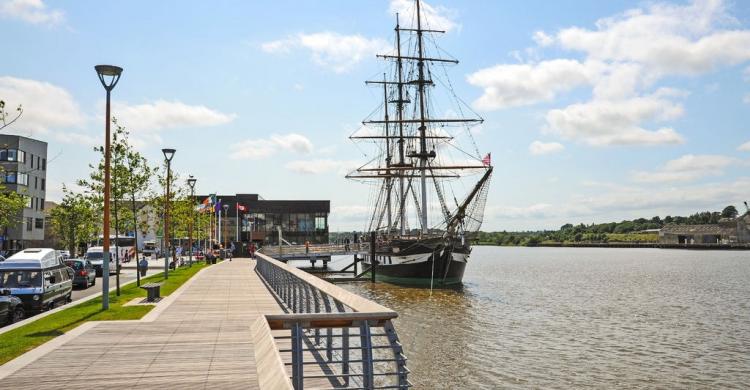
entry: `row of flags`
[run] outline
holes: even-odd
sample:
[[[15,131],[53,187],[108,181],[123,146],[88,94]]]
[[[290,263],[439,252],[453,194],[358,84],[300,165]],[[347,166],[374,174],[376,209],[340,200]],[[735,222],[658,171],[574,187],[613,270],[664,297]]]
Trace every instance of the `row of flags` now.
[[[197,211],[202,212],[210,212],[219,213],[222,209],[222,203],[221,199],[217,199],[215,194],[210,194],[207,198],[202,201],[196,208]],[[244,212],[248,211],[248,207],[237,203],[236,206],[237,211],[241,211]]]

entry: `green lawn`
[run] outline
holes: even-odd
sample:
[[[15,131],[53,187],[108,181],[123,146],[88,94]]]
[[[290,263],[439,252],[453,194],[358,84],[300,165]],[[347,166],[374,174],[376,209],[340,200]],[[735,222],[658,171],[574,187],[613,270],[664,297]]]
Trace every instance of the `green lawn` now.
[[[137,287],[134,283],[121,288],[121,294],[118,298],[113,291],[109,296],[110,308],[106,312],[101,309],[102,301],[100,297],[45,317],[21,327],[0,335],[0,365],[5,363],[38,346],[88,321],[121,320],[136,320],[141,318],[155,306],[122,306],[137,297],[146,297],[146,291]],[[197,272],[205,267],[205,263],[196,263],[191,267],[181,267],[175,271],[171,271],[167,280],[163,280],[163,273],[150,276],[141,280],[148,282],[159,282],[164,281],[161,291],[162,296],[169,295]]]

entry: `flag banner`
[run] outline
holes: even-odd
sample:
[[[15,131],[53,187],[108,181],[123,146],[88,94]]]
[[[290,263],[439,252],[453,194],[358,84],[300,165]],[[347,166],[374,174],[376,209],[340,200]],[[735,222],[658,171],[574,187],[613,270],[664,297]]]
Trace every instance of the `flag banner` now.
[[[490,166],[491,164],[491,153],[488,153],[482,160],[483,165],[486,166]]]
[[[215,203],[214,208],[214,209],[216,213],[220,213],[221,212],[222,204],[221,199],[220,199]]]
[[[211,204],[211,200],[210,197],[208,197],[202,201],[201,205],[205,207],[206,206],[207,206]]]
[[[237,210],[239,211],[243,211],[243,212],[247,210],[247,207],[239,204],[237,204]]]

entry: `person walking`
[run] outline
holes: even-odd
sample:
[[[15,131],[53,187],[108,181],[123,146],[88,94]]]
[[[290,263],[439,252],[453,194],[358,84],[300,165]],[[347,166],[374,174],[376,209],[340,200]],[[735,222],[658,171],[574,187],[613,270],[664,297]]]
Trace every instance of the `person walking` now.
[[[309,250],[310,244],[309,240],[306,240],[305,242],[305,246],[306,254],[309,254]]]
[[[255,243],[251,243],[249,249],[251,258],[254,259],[255,259],[255,254],[257,247],[256,249]]]

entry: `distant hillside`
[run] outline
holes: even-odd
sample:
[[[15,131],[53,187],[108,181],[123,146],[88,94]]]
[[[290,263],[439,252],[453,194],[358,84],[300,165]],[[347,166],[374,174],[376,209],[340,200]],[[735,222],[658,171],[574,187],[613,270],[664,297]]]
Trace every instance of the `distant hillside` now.
[[[614,222],[588,225],[584,224],[573,225],[569,223],[554,231],[500,232],[478,232],[474,239],[476,244],[522,246],[533,246],[545,242],[555,242],[559,243],[568,242],[653,242],[658,240],[658,235],[652,232],[643,232],[652,229],[659,229],[668,224],[688,225],[705,224],[717,224],[721,218],[736,218],[739,214],[735,206],[727,206],[723,211],[719,212],[704,211],[693,214],[687,217],[679,216],[667,216],[663,218],[656,216],[649,219],[643,218]]]

